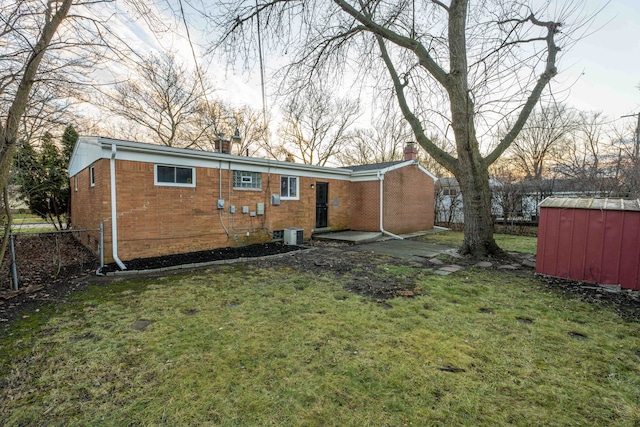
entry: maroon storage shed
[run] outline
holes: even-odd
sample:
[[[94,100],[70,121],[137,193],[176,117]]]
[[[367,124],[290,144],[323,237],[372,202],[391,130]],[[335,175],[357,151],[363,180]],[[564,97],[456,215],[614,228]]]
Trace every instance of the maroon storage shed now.
[[[624,288],[640,290],[640,200],[549,197],[540,204],[540,214],[536,266],[536,273],[544,275],[602,284],[619,285]]]

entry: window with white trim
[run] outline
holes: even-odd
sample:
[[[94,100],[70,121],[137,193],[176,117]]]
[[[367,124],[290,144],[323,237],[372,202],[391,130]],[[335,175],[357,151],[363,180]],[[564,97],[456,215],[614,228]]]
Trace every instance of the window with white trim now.
[[[299,178],[291,176],[281,176],[280,184],[281,192],[281,199],[290,199],[295,200],[299,199]]]
[[[261,181],[262,175],[260,172],[238,171],[233,171],[233,189],[240,189],[261,190]]]
[[[154,169],[155,175],[155,185],[164,186],[172,186],[195,187],[195,168],[174,166],[170,165],[160,165],[156,164]]]
[[[90,173],[90,185],[91,187],[95,186],[95,167],[93,166],[91,166],[89,171]]]

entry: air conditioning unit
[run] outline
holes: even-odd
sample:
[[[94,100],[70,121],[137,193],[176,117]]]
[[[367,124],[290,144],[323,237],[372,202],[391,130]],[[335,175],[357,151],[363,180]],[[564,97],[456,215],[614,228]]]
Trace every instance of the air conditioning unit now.
[[[303,243],[303,229],[299,228],[288,228],[284,230],[284,243],[287,245],[299,245]]]

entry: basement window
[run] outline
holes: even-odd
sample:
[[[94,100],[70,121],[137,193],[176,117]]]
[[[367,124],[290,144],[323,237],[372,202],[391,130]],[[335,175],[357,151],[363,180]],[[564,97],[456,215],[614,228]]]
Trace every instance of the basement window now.
[[[155,165],[155,185],[166,186],[195,187],[195,168],[164,165]]]
[[[260,172],[238,171],[233,171],[233,188],[238,189],[261,190],[261,179],[262,175]]]
[[[286,176],[281,176],[281,199],[286,200],[299,200],[299,181],[298,177]]]

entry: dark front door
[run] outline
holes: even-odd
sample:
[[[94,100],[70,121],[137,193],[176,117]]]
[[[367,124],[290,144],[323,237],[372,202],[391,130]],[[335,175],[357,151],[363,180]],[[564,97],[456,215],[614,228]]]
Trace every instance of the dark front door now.
[[[328,226],[328,183],[316,182],[316,228],[323,228]]]

